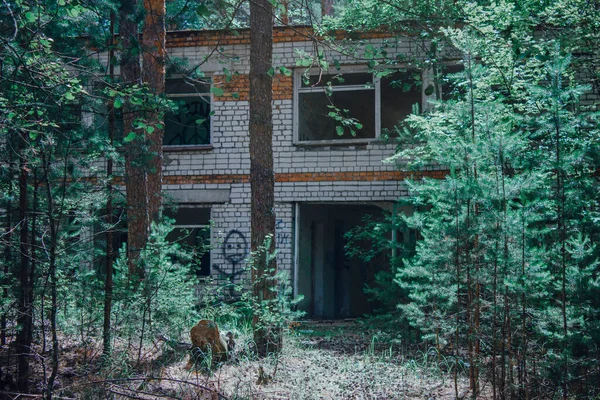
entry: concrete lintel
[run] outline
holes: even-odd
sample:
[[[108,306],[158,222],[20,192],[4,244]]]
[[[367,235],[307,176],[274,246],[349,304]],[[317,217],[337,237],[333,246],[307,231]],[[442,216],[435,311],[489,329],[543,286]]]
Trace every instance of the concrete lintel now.
[[[167,190],[168,195],[175,201],[178,203],[226,203],[230,201],[230,189],[181,189],[177,190]]]

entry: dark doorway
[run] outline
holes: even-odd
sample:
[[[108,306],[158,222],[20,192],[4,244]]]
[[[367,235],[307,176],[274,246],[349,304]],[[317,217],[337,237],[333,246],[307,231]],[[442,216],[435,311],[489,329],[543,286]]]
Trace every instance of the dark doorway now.
[[[364,292],[364,286],[373,283],[376,271],[385,267],[383,259],[375,259],[368,262],[346,256],[344,249],[347,241],[344,236],[348,231],[361,223],[362,218],[366,215],[381,216],[382,209],[374,205],[328,204],[302,204],[299,211],[297,288],[300,294],[304,295],[304,300],[298,305],[309,317],[328,319],[356,317],[372,312],[375,305],[370,302]]]

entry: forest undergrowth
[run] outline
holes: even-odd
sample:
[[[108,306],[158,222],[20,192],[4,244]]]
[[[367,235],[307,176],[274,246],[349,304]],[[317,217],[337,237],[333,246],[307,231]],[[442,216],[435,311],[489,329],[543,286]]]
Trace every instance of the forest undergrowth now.
[[[116,351],[111,361],[102,359],[102,341],[81,342],[73,338],[64,338],[55,398],[68,399],[322,399],[454,399],[453,363],[433,351],[408,349],[392,341],[383,333],[369,329],[367,324],[354,320],[338,321],[312,321],[293,323],[284,338],[285,345],[281,354],[259,359],[253,355],[252,331],[242,324],[222,326],[222,331],[233,332],[237,344],[226,361],[209,369],[201,365],[189,371],[185,367],[190,355],[184,341],[190,339],[182,337],[180,342],[158,338],[143,348],[141,360],[137,360],[137,352]],[[0,355],[1,364],[5,365],[4,378],[17,366],[11,345],[2,348]],[[44,365],[36,362],[33,387],[41,388],[44,376]],[[468,377],[461,371],[458,391],[464,396],[468,396]],[[15,393],[7,390],[3,398],[14,398]],[[126,349],[127,343],[114,348]],[[28,395],[33,399],[42,396]],[[41,348],[44,342],[37,342]]]

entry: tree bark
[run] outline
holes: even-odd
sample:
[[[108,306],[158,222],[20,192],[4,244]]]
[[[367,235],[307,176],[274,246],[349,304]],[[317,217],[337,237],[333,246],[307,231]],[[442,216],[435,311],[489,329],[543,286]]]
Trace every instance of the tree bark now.
[[[273,166],[272,139],[273,130],[272,117],[272,70],[273,24],[272,2],[265,0],[252,0],[250,4],[250,72],[249,77],[250,89],[250,119],[249,126],[250,142],[249,147],[250,159],[251,211],[251,248],[254,255],[252,277],[254,298],[261,305],[267,305],[274,297],[274,293],[271,289],[276,283],[274,277],[276,270],[276,262],[274,257],[267,257],[275,251],[274,175]],[[255,312],[253,318],[254,338],[259,356],[263,356],[271,352],[278,352],[281,348],[281,337],[279,329],[268,325],[263,319],[262,312]],[[263,248],[268,235],[273,235],[268,249]]]
[[[127,192],[128,232],[128,248],[129,270],[131,275],[143,276],[143,269],[137,262],[140,252],[145,246],[150,235],[151,223],[158,220],[161,204],[162,174],[162,150],[163,130],[157,128],[162,121],[162,114],[157,103],[150,101],[150,105],[142,114],[127,103],[123,107],[125,136],[135,131],[134,120],[138,117],[144,117],[144,124],[153,130],[138,129],[134,139],[125,144],[125,177]],[[120,34],[122,47],[121,76],[124,83],[131,84],[142,82],[147,84],[150,98],[164,94],[164,65],[166,40],[165,21],[165,0],[143,0],[146,13],[143,33],[142,46],[137,42],[139,37],[137,15],[138,0],[122,0],[121,5]],[[140,65],[140,53],[142,53],[144,71],[142,76]]]
[[[127,252],[129,263],[129,271],[131,275],[141,274],[136,262],[142,249],[145,245],[148,234],[148,230],[146,180],[145,171],[143,167],[145,155],[143,149],[143,139],[138,131],[135,139],[124,144],[125,157],[125,177],[126,191],[128,240]],[[140,53],[139,34],[137,17],[138,11],[138,0],[121,0],[119,26],[121,46],[121,60],[120,65],[122,82],[126,85],[132,85],[141,83]],[[134,132],[134,120],[139,116],[137,111],[132,105],[125,102],[123,106],[123,121],[124,137],[128,136],[130,132]]]
[[[144,23],[142,44],[143,52],[143,72],[142,79],[148,86],[152,94],[158,97],[163,95],[165,90],[165,72],[166,38],[165,18],[166,12],[165,0],[144,0],[144,6],[146,14]],[[163,156],[162,149],[164,129],[159,129],[163,122],[163,113],[157,105],[146,115],[146,124],[155,128],[147,137],[149,146],[150,156],[148,163],[149,172],[147,181],[149,222],[158,220],[161,206],[162,174],[162,160]]]

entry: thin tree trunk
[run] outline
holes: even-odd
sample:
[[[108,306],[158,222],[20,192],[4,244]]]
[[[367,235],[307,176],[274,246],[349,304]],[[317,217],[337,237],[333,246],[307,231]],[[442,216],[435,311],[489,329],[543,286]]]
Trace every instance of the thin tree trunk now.
[[[521,398],[528,400],[529,398],[529,390],[527,382],[527,348],[528,342],[527,325],[526,302],[525,287],[523,287],[521,299],[522,307],[522,324],[521,331],[522,329],[521,358],[522,358],[521,365],[522,376],[521,377]],[[521,239],[522,243],[522,258],[521,269],[523,285],[525,284],[526,280],[526,238],[525,231],[526,233],[525,212],[523,208],[522,213]]]
[[[29,271],[30,281],[30,304],[33,304],[34,277],[37,265],[37,254],[38,246],[37,238],[38,236],[37,225],[39,213],[38,202],[38,198],[40,187],[40,181],[38,181],[38,168],[33,168],[32,185],[33,190],[31,204],[30,231],[30,251],[29,255],[30,263]],[[45,330],[43,322],[44,320],[44,313],[42,309],[40,312],[40,317],[42,328],[42,333],[44,337],[44,346],[41,354],[45,355]],[[42,365],[44,372],[44,382],[46,382],[46,378],[45,357],[42,361]],[[34,311],[33,306],[32,307],[32,316]],[[32,329],[33,327],[33,318],[32,320]]]
[[[251,210],[251,248],[255,255],[252,276],[254,298],[259,304],[274,299],[274,293],[271,289],[276,283],[273,277],[276,270],[276,262],[274,257],[268,257],[268,253],[273,253],[275,249],[274,177],[272,146],[272,72],[273,21],[272,4],[269,0],[256,0],[250,2],[250,119],[249,124],[250,142],[249,146],[250,160]],[[253,317],[254,337],[258,355],[263,356],[271,352],[278,352],[281,347],[281,334],[279,328],[270,326],[263,319],[260,312],[255,312]],[[268,249],[263,248],[267,235],[272,235]]]
[[[17,336],[18,369],[17,384],[17,389],[22,393],[29,393],[30,358],[32,339],[32,306],[29,293],[30,287],[29,252],[29,232],[28,209],[29,205],[28,198],[28,184],[29,168],[25,154],[25,140],[21,138],[21,145],[19,183],[19,212],[20,234],[20,286],[18,299],[19,303],[19,311],[17,322],[19,328]]]
[[[474,294],[471,285],[470,263],[467,271],[468,281],[469,304],[467,308],[469,311],[474,302],[473,322],[469,317],[469,327],[470,331],[469,338],[470,368],[470,385],[472,394],[472,398],[476,399],[479,389],[479,370],[480,340],[479,336],[480,322],[480,311],[479,256],[479,235],[476,234],[473,241],[473,253],[475,281],[475,287]],[[471,141],[474,146],[476,143],[475,109],[474,92],[474,86],[472,70],[473,69],[471,56],[469,53],[468,64],[468,73],[470,92]],[[477,229],[478,204],[476,199],[473,206],[473,219],[475,228]],[[477,183],[478,177],[477,162],[475,158],[473,161],[473,180]]]
[[[113,165],[113,159],[109,156],[107,160],[108,196],[107,201],[107,223],[108,227],[106,237],[107,248],[106,253],[106,267],[104,308],[103,321],[103,353],[104,357],[109,357],[111,353],[111,323],[113,288],[113,256],[114,252],[113,245],[113,187],[112,183]],[[112,79],[114,75],[114,65],[112,61],[114,57],[115,35],[115,23],[116,15],[111,11],[110,20],[109,64],[109,75]],[[110,147],[114,147],[115,120],[114,104],[111,100],[109,105],[108,126],[108,131]]]
[[[12,224],[12,204],[13,190],[12,179],[14,171],[13,158],[13,151],[7,146],[9,155],[8,168],[8,174],[11,178],[11,182],[8,186],[8,194],[6,204],[6,230],[4,254],[3,283],[3,297],[5,301],[8,301],[9,294],[8,290],[9,276],[10,271],[9,267],[12,263],[12,233],[13,229]],[[0,345],[2,346],[6,345],[7,323],[7,314],[5,311],[2,315],[0,323]],[[7,142],[11,144],[10,133],[7,138]]]
[[[460,306],[460,276],[461,272],[460,267],[460,248],[459,225],[459,210],[458,191],[455,186],[455,195],[456,221],[455,219],[456,227],[456,241],[455,260],[456,286],[457,284],[456,293],[456,300],[457,304],[456,308],[455,325],[455,359],[454,378],[455,398],[459,399],[458,386],[459,351],[459,346]]]
[[[557,203],[558,226],[559,242],[561,247],[560,251],[561,289],[561,312],[563,321],[563,364],[562,368],[563,372],[562,383],[563,395],[563,399],[566,400],[568,392],[568,349],[568,331],[566,307],[566,239],[565,212],[564,172],[562,166],[560,140],[561,142],[560,116],[558,110],[555,110],[554,120],[555,122],[556,163],[556,189],[557,195],[556,199]]]
[[[46,169],[45,173],[46,179],[45,185],[47,190],[48,215],[50,234],[49,265],[49,276],[51,292],[51,309],[50,316],[52,347],[52,367],[51,374],[48,380],[47,399],[51,400],[53,395],[54,383],[58,374],[59,356],[59,345],[57,333],[57,284],[56,261],[56,253],[58,228],[58,224],[54,215],[53,198],[51,190],[51,183],[48,179],[50,166],[49,160],[46,165]]]

